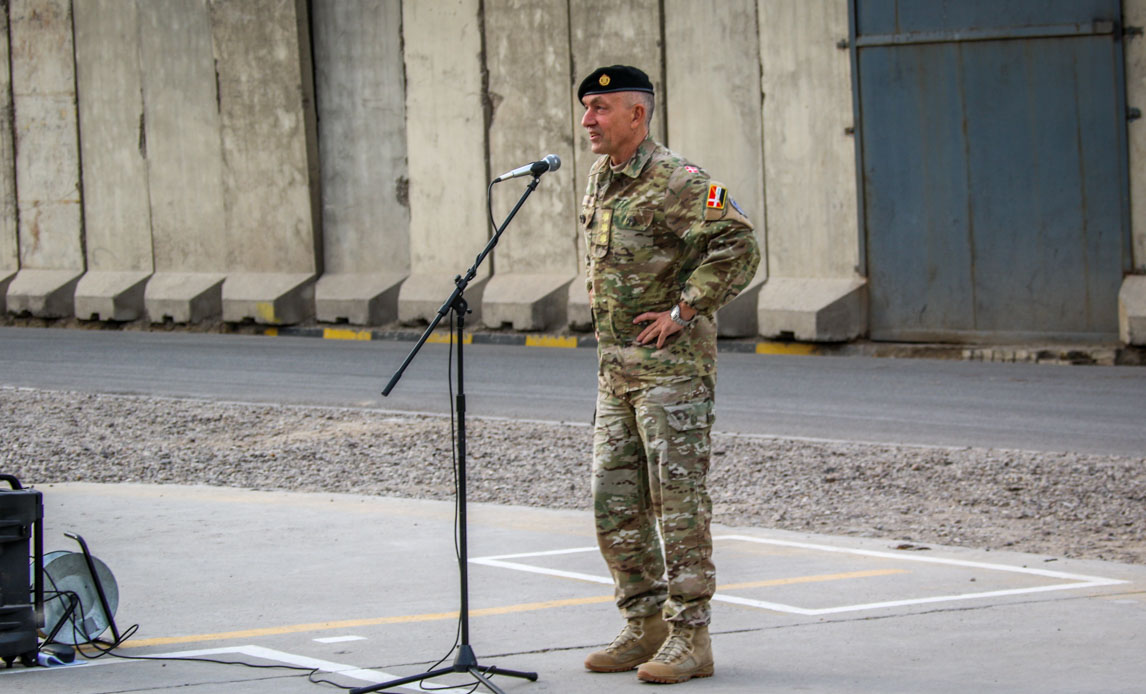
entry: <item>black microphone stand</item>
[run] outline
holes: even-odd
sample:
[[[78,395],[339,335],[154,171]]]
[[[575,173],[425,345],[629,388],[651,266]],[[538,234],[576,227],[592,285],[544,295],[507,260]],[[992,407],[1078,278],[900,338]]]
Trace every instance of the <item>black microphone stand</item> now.
[[[468,673],[480,683],[496,694],[506,694],[489,680],[490,675],[503,675],[537,681],[538,673],[515,671],[492,666],[480,666],[469,642],[468,575],[466,496],[466,444],[463,354],[463,329],[468,306],[464,298],[464,291],[477,274],[478,267],[497,244],[502,233],[539,182],[541,172],[535,174],[517,203],[464,276],[455,277],[456,287],[382,392],[382,396],[388,396],[418,352],[447,313],[452,311],[455,317],[457,346],[456,409],[458,418],[457,429],[457,462],[458,540],[460,587],[460,633],[457,657],[451,666],[352,690],[350,694],[360,694],[382,690],[453,673]]]

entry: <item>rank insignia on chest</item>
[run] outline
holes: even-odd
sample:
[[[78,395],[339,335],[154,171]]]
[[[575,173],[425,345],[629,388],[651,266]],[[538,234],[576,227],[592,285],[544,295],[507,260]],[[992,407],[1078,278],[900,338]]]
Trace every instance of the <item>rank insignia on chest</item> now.
[[[595,240],[595,243],[599,245],[608,245],[613,214],[613,209],[602,209],[600,212],[600,219]]]
[[[706,207],[713,209],[724,209],[727,194],[725,188],[716,184],[710,184],[707,197]]]

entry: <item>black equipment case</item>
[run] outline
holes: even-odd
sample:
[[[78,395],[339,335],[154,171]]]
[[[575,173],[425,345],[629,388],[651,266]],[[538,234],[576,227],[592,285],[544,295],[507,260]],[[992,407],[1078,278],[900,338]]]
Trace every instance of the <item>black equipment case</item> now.
[[[42,527],[43,511],[42,496],[39,491],[23,488],[18,479],[10,475],[0,474],[0,481],[9,483],[10,489],[0,488],[0,659],[10,666],[16,658],[20,658],[27,664],[34,664],[38,643],[38,628],[43,625],[43,548]]]

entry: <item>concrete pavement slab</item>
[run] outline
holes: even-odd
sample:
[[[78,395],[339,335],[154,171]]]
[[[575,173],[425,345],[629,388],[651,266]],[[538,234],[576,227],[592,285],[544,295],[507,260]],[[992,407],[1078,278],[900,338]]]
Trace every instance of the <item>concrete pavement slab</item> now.
[[[121,632],[138,623],[139,629],[116,653],[142,658],[165,654],[304,669],[257,669],[204,662],[131,660],[107,657],[70,667],[0,670],[0,689],[6,692],[109,694],[113,692],[307,692],[333,689],[308,681],[308,672],[351,688],[426,671],[449,652],[458,631],[459,588],[452,503],[336,494],[267,492],[207,487],[71,484],[43,485],[47,551],[79,549],[63,532],[79,533],[114,573],[121,595],[116,620]],[[717,676],[677,686],[695,692],[1140,692],[1146,677],[1146,660],[1141,657],[1146,626],[1146,566],[943,547],[900,549],[893,540],[820,536],[755,528],[716,527],[716,556],[719,584],[712,625]],[[620,625],[587,512],[472,504],[468,507],[470,640],[481,664],[539,673],[538,681],[495,677],[505,693],[647,691],[632,673],[593,675],[581,667],[585,655],[613,637]],[[450,675],[426,686],[473,682],[469,677]]]

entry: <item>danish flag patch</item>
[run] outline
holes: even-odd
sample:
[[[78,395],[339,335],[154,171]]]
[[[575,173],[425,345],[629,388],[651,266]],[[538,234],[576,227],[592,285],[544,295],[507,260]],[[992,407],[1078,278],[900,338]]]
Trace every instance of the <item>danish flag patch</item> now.
[[[707,197],[706,207],[713,209],[724,209],[726,197],[726,189],[720,185],[714,184],[710,184]]]

